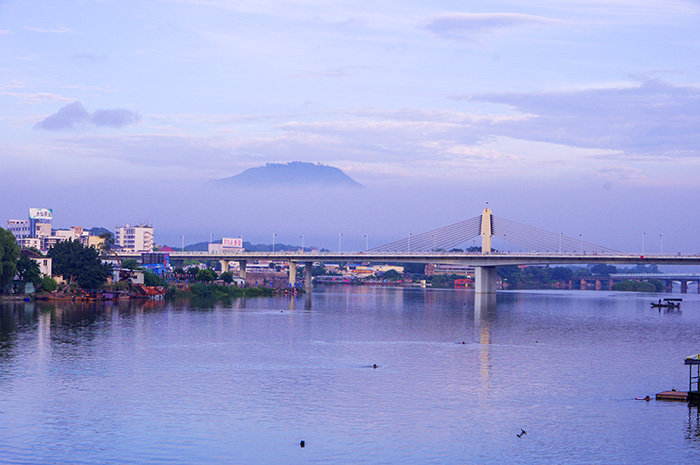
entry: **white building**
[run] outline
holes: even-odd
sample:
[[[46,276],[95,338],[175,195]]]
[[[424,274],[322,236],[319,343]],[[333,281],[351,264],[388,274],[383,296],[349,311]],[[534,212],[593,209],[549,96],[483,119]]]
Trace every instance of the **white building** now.
[[[31,236],[31,229],[30,220],[24,220],[12,219],[7,221],[7,225],[6,229],[13,233],[16,239],[20,239]]]
[[[137,252],[152,252],[154,243],[154,228],[147,224],[131,226],[127,224],[124,226],[119,226],[115,227],[115,244],[125,250]]]

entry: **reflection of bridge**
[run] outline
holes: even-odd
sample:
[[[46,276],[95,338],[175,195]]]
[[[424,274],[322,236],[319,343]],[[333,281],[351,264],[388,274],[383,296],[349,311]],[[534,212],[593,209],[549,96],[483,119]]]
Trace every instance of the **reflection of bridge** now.
[[[239,262],[241,275],[245,278],[247,262],[255,260],[287,261],[289,265],[289,283],[296,283],[296,264],[303,264],[305,269],[305,285],[310,289],[313,262],[431,263],[471,265],[475,267],[475,292],[480,293],[491,293],[496,291],[496,267],[506,265],[589,264],[595,263],[619,265],[651,264],[662,265],[700,265],[700,256],[668,255],[641,256],[637,254],[625,254],[583,240],[569,237],[496,217],[487,208],[477,217],[361,252],[233,252],[219,253],[197,252],[169,252],[170,260],[183,260],[190,259],[220,261],[224,271],[228,270],[230,261]],[[493,252],[491,245],[494,236],[530,251],[526,252]],[[481,237],[481,252],[469,252],[453,251],[454,247],[464,244],[477,237]],[[120,253],[121,258],[141,258],[141,253]]]

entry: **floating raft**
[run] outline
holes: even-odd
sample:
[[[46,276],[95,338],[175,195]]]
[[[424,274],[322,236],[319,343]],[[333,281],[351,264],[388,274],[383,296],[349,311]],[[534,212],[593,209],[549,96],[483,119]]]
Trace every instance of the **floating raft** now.
[[[688,392],[684,391],[662,391],[664,392],[657,393],[655,397],[657,401],[658,400],[679,401],[687,402],[688,398]]]

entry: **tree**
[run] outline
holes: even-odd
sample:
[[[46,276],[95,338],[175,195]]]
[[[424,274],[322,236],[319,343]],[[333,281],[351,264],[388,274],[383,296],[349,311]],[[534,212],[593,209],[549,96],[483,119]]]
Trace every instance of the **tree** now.
[[[6,293],[9,289],[13,279],[17,271],[17,262],[20,250],[15,237],[10,231],[0,228],[0,294]]]
[[[393,269],[390,269],[383,273],[381,277],[386,280],[391,281],[393,281],[400,280],[402,277],[401,273]]]
[[[617,268],[613,265],[601,264],[595,264],[590,267],[591,274],[594,275],[605,276],[609,276],[609,275],[617,272]]]
[[[233,282],[233,273],[230,271],[226,271],[222,273],[221,272],[220,278],[227,284],[229,284]]]
[[[199,281],[210,282],[215,280],[217,277],[217,275],[215,271],[211,269],[202,269],[197,272],[195,280]]]
[[[47,292],[51,292],[55,291],[58,287],[58,286],[57,282],[51,277],[49,276],[45,276],[41,278],[41,280],[39,286],[42,290]]]
[[[102,245],[103,250],[109,250],[114,246],[115,242],[114,236],[111,232],[107,231],[98,235],[98,237],[104,239],[104,243]]]
[[[67,280],[76,279],[79,286],[86,289],[94,289],[105,283],[108,277],[111,273],[111,268],[100,260],[99,253],[95,248],[83,246],[78,240],[69,240],[56,243],[49,251],[47,255],[53,259],[53,268],[54,272],[61,275]]]
[[[164,278],[153,272],[146,270],[144,273],[144,284],[147,286],[166,286],[167,284]]]
[[[22,255],[17,262],[17,272],[19,279],[25,283],[29,282],[33,283],[35,287],[40,283],[41,279],[41,275],[39,265],[33,260],[26,255]]]
[[[121,265],[123,269],[127,269],[136,270],[140,269],[140,266],[137,260],[132,258],[129,258],[122,260]]]

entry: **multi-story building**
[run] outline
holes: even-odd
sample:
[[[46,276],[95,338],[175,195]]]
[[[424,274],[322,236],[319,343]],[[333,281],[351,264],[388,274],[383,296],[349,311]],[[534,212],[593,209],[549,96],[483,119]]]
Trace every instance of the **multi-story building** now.
[[[115,245],[129,251],[142,252],[152,252],[154,243],[154,228],[150,225],[146,224],[133,226],[126,224],[127,225],[115,227]]]
[[[19,240],[25,238],[31,237],[31,229],[30,220],[11,219],[7,221],[7,225],[6,229],[13,233],[16,239]]]

